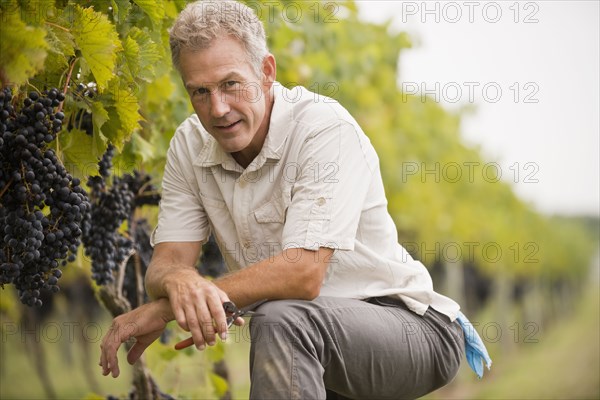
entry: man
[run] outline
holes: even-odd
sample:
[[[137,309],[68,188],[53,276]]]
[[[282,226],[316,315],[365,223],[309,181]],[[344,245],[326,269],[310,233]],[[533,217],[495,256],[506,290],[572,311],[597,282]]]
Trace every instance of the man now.
[[[120,344],[132,336],[138,340],[127,356],[134,363],[173,318],[188,332],[199,351],[228,337],[223,302],[232,301],[240,307],[269,299],[255,310],[265,315],[251,320],[251,398],[416,398],[444,385],[456,376],[464,350],[463,332],[457,321],[459,305],[434,291],[428,271],[398,244],[396,229],[388,211],[376,153],[360,127],[339,103],[301,88],[288,90],[276,82],[276,58],[268,52],[263,27],[250,8],[229,1],[209,4],[197,2],[186,6],[169,33],[173,62],[180,73],[196,113],[179,126],[168,151],[158,225],[153,235],[155,251],[146,278],[146,289],[154,301],[117,318],[103,342],[100,364],[104,374],[119,375],[116,353]],[[231,273],[212,282],[201,277],[194,268],[201,247],[213,232]]]

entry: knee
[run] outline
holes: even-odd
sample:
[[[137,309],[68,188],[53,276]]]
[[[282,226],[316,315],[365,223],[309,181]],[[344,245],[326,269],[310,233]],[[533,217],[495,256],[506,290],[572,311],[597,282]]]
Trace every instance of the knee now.
[[[268,340],[275,340],[279,338],[293,339],[301,325],[307,310],[307,301],[299,300],[278,300],[267,302],[258,307],[255,311],[263,315],[252,318],[250,322],[250,333],[253,342]]]
[[[310,308],[310,301],[300,300],[276,300],[272,301],[269,301],[259,306],[256,310],[257,313],[263,314],[263,315],[253,320],[256,323],[285,323],[290,324],[298,323],[306,314]]]

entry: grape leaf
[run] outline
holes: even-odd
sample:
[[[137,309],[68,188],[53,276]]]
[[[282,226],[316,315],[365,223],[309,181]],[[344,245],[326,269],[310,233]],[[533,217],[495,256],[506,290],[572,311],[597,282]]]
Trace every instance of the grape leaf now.
[[[75,16],[72,31],[76,44],[92,73],[98,86],[100,93],[106,88],[107,84],[114,76],[113,72],[116,64],[117,52],[122,51],[122,46],[115,28],[106,16],[89,8],[83,8],[78,6],[74,8],[75,12]]]
[[[108,120],[108,113],[101,102],[96,101],[91,103],[90,108],[91,113],[92,111],[92,120],[95,128],[100,129],[104,123]]]
[[[173,348],[167,347],[165,346],[159,353],[160,360],[161,359],[165,361],[170,361],[172,360],[179,355],[179,352]]]
[[[139,121],[143,120],[139,112],[139,104],[136,96],[131,89],[120,87],[118,78],[112,82],[109,88],[109,104],[106,108],[108,119],[101,129],[103,135],[110,140],[121,153],[124,144],[139,127]]]
[[[127,0],[111,0],[111,5],[113,9],[113,19],[117,24],[121,24],[126,21],[129,14],[131,10],[131,3]]]
[[[62,153],[62,159],[67,170],[73,175],[85,181],[89,175],[98,175],[98,160],[105,151],[107,146],[100,141],[95,141],[94,138],[83,131],[78,129],[73,129],[70,131],[62,131],[59,136],[60,145]]]
[[[206,349],[205,353],[208,360],[213,363],[216,363],[224,359],[225,355],[225,343],[218,341],[215,346],[210,346]]]
[[[123,49],[122,56],[125,62],[119,64],[124,64],[121,71],[125,76],[128,80],[134,80],[137,75],[139,71],[140,65],[140,47],[136,41],[129,36],[124,39],[123,44]]]
[[[212,372],[209,373],[210,380],[213,386],[217,398],[221,398],[227,393],[228,389],[228,382],[222,377]]]
[[[136,4],[147,14],[155,28],[160,28],[162,24],[162,19],[165,14],[163,0],[132,0]]]
[[[154,155],[155,147],[149,142],[139,135],[134,135],[131,140],[132,148],[135,155],[141,159],[142,163],[145,163],[151,161]]]
[[[45,40],[46,32],[44,29],[28,26],[19,18],[19,13],[11,13],[2,11],[1,15],[2,23],[0,23],[0,78],[2,86],[13,84],[19,85],[23,83],[38,72],[43,69],[45,60],[47,55],[48,44]]]
[[[136,76],[138,78],[146,81],[151,82],[155,76],[155,70],[154,66],[161,60],[162,56],[159,48],[155,42],[151,38],[147,31],[134,27],[130,30],[128,39],[134,39],[137,43],[139,48],[138,59],[138,70]]]
[[[84,397],[83,396],[82,400],[104,400],[105,398],[105,397],[95,393],[89,393]]]
[[[74,46],[75,48],[75,43],[70,32],[50,26],[47,31],[47,35],[46,39],[49,45],[49,59],[45,66],[52,68],[68,68],[68,58],[75,55]],[[50,60],[50,57],[54,57],[54,60]]]

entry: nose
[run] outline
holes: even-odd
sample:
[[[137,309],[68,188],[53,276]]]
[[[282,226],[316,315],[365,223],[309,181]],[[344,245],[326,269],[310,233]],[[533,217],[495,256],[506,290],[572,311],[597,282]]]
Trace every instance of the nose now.
[[[216,119],[224,117],[228,113],[230,112],[230,107],[227,100],[226,96],[218,90],[214,90],[211,94],[210,101],[210,109],[211,117]]]

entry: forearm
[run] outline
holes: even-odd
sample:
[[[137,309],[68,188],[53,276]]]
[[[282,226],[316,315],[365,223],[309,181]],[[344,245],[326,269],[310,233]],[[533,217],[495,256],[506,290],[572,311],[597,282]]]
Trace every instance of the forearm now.
[[[179,243],[175,245],[168,243],[157,245],[154,251],[153,256],[145,277],[145,285],[148,295],[153,299],[168,297],[168,290],[169,286],[186,280],[186,278],[194,277],[198,275],[195,264],[200,252],[200,243]]]
[[[292,249],[285,251],[274,257],[266,259],[234,273],[226,275],[216,280],[215,284],[222,290],[240,307],[245,306],[264,299],[283,299],[290,298],[311,300],[318,296],[332,250],[324,247],[317,251],[312,251],[301,249]]]

